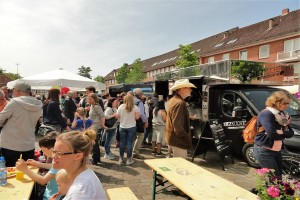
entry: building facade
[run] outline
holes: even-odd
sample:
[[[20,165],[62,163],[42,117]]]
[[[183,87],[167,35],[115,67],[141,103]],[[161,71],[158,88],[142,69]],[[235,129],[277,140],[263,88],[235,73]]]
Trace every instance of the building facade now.
[[[256,61],[267,62],[280,62],[292,64],[294,65],[294,83],[298,85],[300,73],[300,9],[291,12],[287,9],[283,9],[281,15],[241,28],[237,27],[217,34],[191,44],[192,46],[192,50],[197,52],[199,64],[211,63],[229,59],[236,59]],[[142,61],[142,63],[147,77],[143,82],[150,82],[154,81],[154,76],[161,73],[171,71],[176,68],[176,63],[180,58],[178,52],[179,48],[174,50]],[[105,76],[105,81],[106,87],[117,84],[116,77],[118,69],[115,69]]]

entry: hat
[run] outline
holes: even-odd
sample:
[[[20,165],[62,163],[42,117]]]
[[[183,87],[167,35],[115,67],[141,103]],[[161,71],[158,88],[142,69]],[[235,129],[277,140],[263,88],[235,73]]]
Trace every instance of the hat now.
[[[188,79],[182,79],[175,81],[174,85],[170,88],[171,91],[175,91],[182,88],[188,87],[192,88],[196,88],[196,86],[194,84],[190,83]]]
[[[17,89],[23,92],[30,94],[31,90],[31,86],[28,84],[24,82],[19,82],[15,84],[13,88]]]

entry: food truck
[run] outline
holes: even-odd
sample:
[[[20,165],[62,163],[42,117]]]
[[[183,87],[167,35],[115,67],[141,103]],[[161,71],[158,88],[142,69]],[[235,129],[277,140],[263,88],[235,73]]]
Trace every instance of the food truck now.
[[[209,64],[207,64],[180,69],[160,74],[155,77],[155,92],[159,95],[167,96],[169,89],[177,79],[186,78],[198,88],[193,88],[191,96],[186,99],[189,111],[191,116],[196,115],[198,119],[190,122],[193,127],[192,133],[194,138],[200,139],[206,130],[204,125],[214,118],[221,124],[225,135],[225,139],[230,145],[231,152],[238,155],[243,155],[249,165],[255,167],[259,167],[253,156],[253,144],[249,144],[245,143],[242,136],[242,132],[247,122],[255,115],[265,108],[265,100],[274,92],[280,90],[285,91],[291,100],[290,105],[287,111],[292,117],[292,122],[291,126],[294,130],[295,134],[292,138],[284,140],[284,143],[289,150],[300,154],[300,101],[287,91],[279,88],[271,87],[272,86],[294,85],[294,71],[292,65],[279,63],[268,63],[238,60],[227,60]]]
[[[144,95],[148,96],[152,96],[153,94],[153,87],[151,83],[121,83],[123,84],[112,85],[114,86],[109,86],[109,94],[113,97],[117,97],[117,94],[119,94],[123,92],[133,91],[136,88],[141,88],[142,92],[143,90]]]

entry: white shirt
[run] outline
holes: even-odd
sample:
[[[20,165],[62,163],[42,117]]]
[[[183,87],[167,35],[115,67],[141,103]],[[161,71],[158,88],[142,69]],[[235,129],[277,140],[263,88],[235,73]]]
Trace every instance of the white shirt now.
[[[84,171],[76,177],[63,200],[105,200],[107,199],[106,194],[99,179],[92,170],[88,168],[88,169]]]
[[[118,114],[120,115],[120,127],[123,128],[131,128],[136,126],[135,113],[136,112],[140,112],[139,108],[135,105],[134,106],[131,112],[128,113],[125,109],[125,104],[123,104],[119,106],[117,113]]]

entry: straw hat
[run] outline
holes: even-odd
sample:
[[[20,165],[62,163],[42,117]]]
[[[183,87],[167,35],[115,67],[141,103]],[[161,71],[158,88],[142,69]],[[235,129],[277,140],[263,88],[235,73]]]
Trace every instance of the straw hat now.
[[[196,86],[194,84],[190,83],[188,79],[182,79],[175,81],[174,85],[170,88],[171,91],[175,91],[181,88],[189,87],[192,88],[196,88]]]

